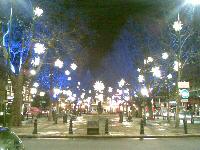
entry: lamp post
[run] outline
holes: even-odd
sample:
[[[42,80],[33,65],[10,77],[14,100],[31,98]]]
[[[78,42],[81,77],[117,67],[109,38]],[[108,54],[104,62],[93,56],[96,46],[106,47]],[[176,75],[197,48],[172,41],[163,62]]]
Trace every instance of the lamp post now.
[[[177,21],[174,22],[173,27],[176,33],[177,33],[178,39],[178,47],[177,64],[177,73],[176,90],[176,95],[177,93],[176,102],[176,120],[175,127],[179,127],[180,122],[179,115],[180,110],[181,98],[179,94],[179,91],[178,82],[180,82],[181,78],[181,71],[183,66],[181,66],[182,56],[181,58],[182,52],[182,48],[185,42],[190,35],[187,36],[186,39],[182,40],[181,34],[182,26],[183,25],[181,21],[180,20],[179,15],[178,13],[178,17]],[[189,4],[194,5],[192,6],[200,5],[200,1],[198,0],[185,0],[185,4]]]
[[[179,15],[178,13],[178,17],[177,21],[174,22],[173,27],[178,36],[178,48],[177,63],[177,74],[176,89],[176,95],[177,93],[176,102],[176,120],[175,127],[179,127],[180,121],[179,116],[180,108],[181,98],[179,94],[178,82],[179,84],[181,77],[181,60],[182,48],[183,44],[182,46],[181,34],[182,26],[183,25],[181,21],[180,20]]]

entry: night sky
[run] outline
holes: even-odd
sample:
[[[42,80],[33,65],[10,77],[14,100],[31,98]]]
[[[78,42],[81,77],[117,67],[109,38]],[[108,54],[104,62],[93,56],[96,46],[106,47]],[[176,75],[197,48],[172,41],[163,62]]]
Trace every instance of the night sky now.
[[[50,59],[54,56],[58,56],[66,61],[74,61],[78,66],[76,80],[82,82],[86,85],[92,84],[97,80],[102,80],[109,86],[115,86],[121,78],[125,78],[125,80],[133,85],[136,84],[138,74],[136,70],[142,65],[144,57],[161,53],[168,48],[165,42],[163,45],[163,37],[168,38],[166,35],[167,30],[176,17],[178,9],[176,8],[181,8],[183,0],[152,0],[154,1],[146,0],[32,0],[26,1],[25,0],[18,2],[15,6],[17,15],[20,16],[23,21],[29,21],[31,13],[28,13],[31,7],[30,2],[32,2],[32,6],[39,5],[44,11],[43,17],[36,26],[37,27],[36,31],[45,32],[47,38],[55,36],[57,40],[50,44],[50,48],[48,50],[47,58]],[[1,18],[9,18],[10,1],[1,1]]]

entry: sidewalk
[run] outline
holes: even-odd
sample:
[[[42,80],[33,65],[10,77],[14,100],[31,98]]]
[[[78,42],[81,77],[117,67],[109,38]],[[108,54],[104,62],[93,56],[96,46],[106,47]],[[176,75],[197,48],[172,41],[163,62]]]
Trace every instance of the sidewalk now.
[[[22,123],[24,124],[20,127],[13,127],[11,128],[15,133],[21,137],[142,137],[182,137],[192,137],[190,136],[200,137],[200,124],[193,124],[187,123],[188,130],[188,134],[184,134],[184,127],[182,121],[179,128],[175,128],[174,121],[175,120],[171,120],[168,124],[167,120],[159,119],[151,120],[147,120],[146,126],[144,126],[144,135],[140,135],[140,118],[133,118],[133,122],[127,122],[125,116],[123,122],[119,124],[119,119],[118,115],[83,115],[78,117],[73,123],[73,134],[69,134],[69,119],[67,123],[63,123],[63,119],[61,118],[58,119],[58,123],[56,124],[52,121],[48,121],[48,118],[38,118],[37,134],[32,134],[33,130],[33,123],[29,120]],[[99,135],[91,136],[87,135],[87,120],[99,120]],[[105,122],[108,117],[108,121],[109,119],[108,128],[109,134],[105,134]]]

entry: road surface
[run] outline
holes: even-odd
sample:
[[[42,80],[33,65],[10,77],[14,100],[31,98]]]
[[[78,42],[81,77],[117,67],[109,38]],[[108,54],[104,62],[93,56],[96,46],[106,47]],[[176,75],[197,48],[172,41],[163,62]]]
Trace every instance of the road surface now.
[[[111,139],[112,138],[102,139],[78,139],[80,138],[74,139],[71,138],[67,139],[39,139],[31,138],[29,139],[22,139],[25,145],[26,149],[27,150],[200,150],[200,138],[173,138],[169,139],[165,138],[161,139],[143,139],[145,140],[127,138],[115,139],[117,138]]]

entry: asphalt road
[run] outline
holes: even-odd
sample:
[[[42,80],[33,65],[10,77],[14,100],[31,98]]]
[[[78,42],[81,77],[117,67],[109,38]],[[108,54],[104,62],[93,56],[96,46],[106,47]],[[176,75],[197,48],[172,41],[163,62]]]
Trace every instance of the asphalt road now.
[[[32,138],[28,139],[22,139],[25,145],[26,149],[27,150],[124,150],[176,150],[199,150],[200,148],[200,138],[173,138],[169,139],[165,138],[161,139],[146,139],[142,140],[138,139],[123,138],[119,139],[110,139],[112,138],[106,139],[55,139],[37,139]]]

